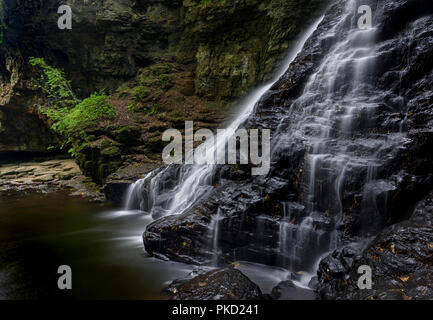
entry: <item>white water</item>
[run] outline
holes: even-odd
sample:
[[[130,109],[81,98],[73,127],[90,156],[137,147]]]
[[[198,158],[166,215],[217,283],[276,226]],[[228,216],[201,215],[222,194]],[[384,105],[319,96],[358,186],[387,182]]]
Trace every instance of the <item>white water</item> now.
[[[284,219],[280,222],[280,253],[288,258],[290,267],[306,268],[313,272],[317,270],[318,262],[322,256],[339,246],[337,228],[343,218],[343,199],[346,189],[354,182],[345,183],[352,176],[365,176],[365,180],[359,182],[363,185],[361,211],[367,216],[380,216],[378,200],[380,196],[382,207],[386,205],[387,192],[393,189],[391,185],[384,181],[377,180],[377,169],[385,164],[386,158],[380,155],[391,154],[405,141],[405,134],[399,130],[382,134],[373,132],[374,124],[373,120],[388,93],[376,88],[369,78],[376,64],[377,57],[380,53],[375,43],[376,29],[360,30],[356,24],[357,1],[347,0],[345,12],[337,23],[326,33],[321,35],[321,40],[326,39],[331,45],[329,52],[325,55],[320,66],[307,83],[300,97],[293,102],[290,113],[281,120],[280,128],[275,135],[279,138],[273,146],[274,150],[288,146],[305,146],[306,152],[302,186],[307,216],[295,224],[291,223]],[[325,225],[322,230],[313,226],[321,223]],[[330,229],[325,224],[331,224]]]
[[[284,216],[279,223],[278,247],[274,249],[282,266],[289,272],[280,274],[282,280],[290,275],[293,283],[302,288],[308,288],[310,280],[316,275],[320,260],[340,245],[338,227],[344,216],[345,193],[351,176],[365,176],[362,189],[363,203],[369,214],[378,212],[386,199],[386,193],[393,187],[377,179],[377,171],[385,162],[380,155],[397,149],[403,142],[405,136],[401,129],[385,135],[375,134],[366,134],[377,111],[381,106],[387,93],[376,88],[369,78],[374,69],[380,48],[376,48],[376,29],[363,30],[357,29],[356,0],[347,0],[344,14],[325,32],[318,34],[318,41],[329,45],[321,63],[308,80],[300,96],[293,102],[274,135],[271,154],[284,154],[286,148],[305,147],[305,163],[302,169],[304,181],[299,181],[302,194],[300,203],[282,203]],[[212,189],[214,165],[183,165],[174,169],[170,166],[161,171],[153,173],[130,189],[130,194],[134,194],[136,188],[147,196],[145,209],[156,216],[180,214],[192,206]],[[225,136],[219,138],[215,146],[206,146],[209,155],[213,156],[214,151],[225,147],[226,138],[236,130],[251,114],[262,97],[285,72],[319,24],[322,17],[305,34],[286,60],[274,80],[255,90],[241,103],[239,114],[229,126]],[[209,229],[210,248],[215,266],[220,254],[220,211],[212,219]],[[383,202],[379,205],[377,200],[379,196]],[[175,183],[170,184],[169,175]],[[142,192],[145,184],[148,191]]]
[[[219,232],[220,228],[220,223],[223,219],[225,217],[221,214],[221,210],[222,209],[218,208],[217,213],[211,217],[211,222],[209,226],[209,232],[211,240],[212,248],[212,264],[213,266],[217,266],[218,262],[218,258],[220,253],[219,248],[219,240],[220,236]]]
[[[375,169],[383,164],[378,155],[383,150],[393,150],[401,143],[404,136],[400,131],[379,138],[375,136],[356,136],[357,130],[361,132],[368,126],[368,121],[380,106],[384,93],[377,90],[368,80],[369,71],[374,68],[377,53],[375,46],[375,29],[360,30],[356,27],[356,1],[348,0],[344,15],[318,40],[331,40],[331,48],[316,71],[309,79],[301,95],[293,103],[287,116],[281,120],[281,124],[273,144],[273,151],[292,145],[305,145],[307,151],[305,156],[304,179],[301,186],[304,190],[304,204],[307,214],[298,221],[292,221],[291,213],[286,211],[285,216],[280,222],[279,246],[278,251],[288,263],[286,267],[293,271],[302,271],[298,285],[307,287],[309,281],[316,272],[320,259],[330,251],[339,246],[336,228],[343,216],[343,196],[345,184],[348,175],[356,173],[365,174],[364,198],[376,206],[376,196],[387,192],[391,187],[375,180]],[[140,207],[156,216],[180,214],[192,206],[205,195],[213,189],[212,184],[214,165],[183,165],[175,168],[170,166],[161,171],[150,174],[147,178],[131,187],[128,194],[134,194],[139,187],[137,195],[146,194],[146,204]],[[206,146],[209,155],[213,156],[215,149],[224,148],[227,136],[236,130],[250,115],[261,98],[286,71],[305,43],[320,23],[321,18],[306,33],[297,47],[291,53],[273,81],[253,91],[241,104],[239,114],[229,126],[225,136],[219,138],[215,146]],[[210,227],[212,242],[210,246],[214,256],[218,258],[219,216],[214,216]],[[356,120],[361,117],[366,119],[366,124],[359,125]],[[147,186],[147,192],[143,192],[143,186]],[[321,223],[324,229],[317,228]],[[376,188],[368,187],[374,183]]]
[[[213,189],[212,183],[212,176],[214,172],[215,165],[182,165],[174,170],[171,165],[160,171],[156,171],[147,175],[144,179],[138,181],[129,188],[125,205],[127,209],[140,209],[155,215],[155,218],[165,215],[169,215],[180,214],[195,204],[196,202]],[[216,144],[211,141],[211,146],[205,146],[210,150],[206,154],[210,156],[214,155],[215,149],[225,148],[225,142],[250,115],[262,97],[279,79],[284,74],[303,47],[306,41],[316,29],[323,18],[321,16],[304,34],[299,40],[296,47],[292,49],[274,79],[268,83],[256,89],[241,102],[239,107],[240,111],[223,135],[218,136]],[[175,185],[170,188],[166,188],[166,181],[169,177],[173,178],[173,174],[177,175]],[[195,152],[201,152],[199,147]]]

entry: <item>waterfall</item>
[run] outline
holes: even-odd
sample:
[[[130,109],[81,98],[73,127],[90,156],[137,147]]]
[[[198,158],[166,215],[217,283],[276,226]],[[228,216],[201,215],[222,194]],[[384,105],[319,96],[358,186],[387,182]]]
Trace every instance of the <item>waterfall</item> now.
[[[194,205],[197,201],[210,192],[213,188],[213,175],[215,171],[215,165],[200,165],[196,164],[190,165],[170,165],[161,170],[159,169],[151,173],[143,179],[133,184],[129,189],[125,206],[129,209],[140,209],[146,211],[156,218],[167,215],[180,214]],[[323,17],[322,17],[308,29],[298,41],[296,47],[292,49],[285,60],[272,81],[256,89],[241,102],[239,108],[240,111],[232,122],[227,128],[224,135],[218,136],[216,143],[211,145],[207,154],[212,155],[216,148],[225,148],[225,142],[229,135],[233,134],[241,124],[247,120],[262,97],[276,83],[289,67],[291,63],[302,49],[305,42],[316,29]],[[202,145],[194,152],[200,152],[200,148],[206,147]],[[146,184],[147,186],[146,191],[142,186]],[[147,193],[140,198],[140,193]],[[142,200],[137,201],[138,197]]]
[[[217,213],[211,217],[211,222],[209,226],[209,232],[211,240],[212,252],[212,264],[213,266],[217,266],[218,262],[219,252],[219,237],[220,223],[223,219],[225,217],[221,214],[221,210],[222,209],[218,208]]]
[[[126,193],[123,207],[126,210],[138,209],[144,211],[145,211],[146,200],[144,196],[144,192],[146,183],[148,179],[151,175],[149,172],[143,179],[138,180],[129,186]]]
[[[314,40],[325,46],[320,62],[312,71],[299,95],[290,102],[273,135],[271,155],[272,159],[296,149],[304,153],[299,184],[299,194],[293,203],[282,201],[284,215],[277,224],[278,244],[273,249],[280,259],[282,265],[294,271],[314,274],[320,259],[332,250],[341,245],[341,226],[345,217],[351,215],[349,202],[361,198],[361,213],[366,225],[379,225],[380,221],[371,221],[383,217],[388,193],[393,187],[390,183],[379,179],[380,169],[404,142],[406,136],[399,125],[394,132],[381,132],[375,129],[375,116],[380,109],[388,107],[383,102],[384,98],[398,99],[399,97],[378,87],[371,79],[381,49],[376,42],[376,28],[359,29],[357,23],[357,0],[345,0],[341,14],[314,35]],[[171,165],[153,172],[142,181],[134,184],[130,189],[131,199],[128,203],[129,208],[141,209],[151,214],[154,219],[163,216],[181,214],[214,189],[216,165]],[[264,94],[268,92],[286,71],[320,23],[321,19],[308,30],[288,57],[274,80],[253,91],[241,104],[239,114],[229,126],[226,135],[232,133],[249,117]],[[213,257],[218,257],[219,215],[215,214],[210,225],[212,241],[211,245]],[[218,137],[217,143],[205,148],[212,151],[225,147],[226,137]],[[257,247],[264,231],[257,230]],[[134,194],[145,194],[140,202]],[[296,213],[290,212],[291,208],[295,208]]]
[[[317,265],[322,256],[339,246],[337,231],[345,213],[343,202],[352,189],[355,195],[360,188],[362,195],[361,212],[366,221],[365,226],[377,226],[381,221],[371,222],[384,216],[386,209],[387,193],[394,188],[389,182],[378,179],[378,172],[385,164],[388,156],[392,156],[405,141],[405,134],[399,125],[394,132],[379,133],[375,131],[374,117],[378,110],[384,107],[384,96],[393,94],[377,87],[371,79],[381,48],[375,42],[377,29],[373,28],[362,30],[357,27],[357,0],[347,0],[344,12],[337,22],[327,31],[320,35],[319,41],[326,41],[330,48],[323,58],[321,63],[308,80],[301,95],[292,102],[290,112],[281,120],[274,144],[273,152],[284,152],[290,146],[305,146],[305,162],[303,170],[304,174],[301,186],[303,194],[302,201],[306,209],[306,215],[301,222],[295,224],[288,222],[285,216],[280,222],[279,252],[289,260],[289,264],[296,269],[305,270]],[[392,98],[397,100],[402,98],[396,95]],[[351,177],[360,177],[351,181]]]

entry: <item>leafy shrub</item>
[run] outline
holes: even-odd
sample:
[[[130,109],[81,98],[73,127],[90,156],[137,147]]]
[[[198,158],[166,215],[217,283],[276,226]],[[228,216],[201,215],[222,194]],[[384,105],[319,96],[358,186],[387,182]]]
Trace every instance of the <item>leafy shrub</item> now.
[[[65,140],[61,146],[62,149],[65,145],[70,145],[75,139],[83,139],[79,137],[83,132],[79,129],[86,125],[89,125],[98,120],[109,119],[114,118],[116,114],[112,105],[108,102],[108,98],[103,91],[93,93],[87,98],[81,101],[77,99],[69,82],[62,71],[46,64],[43,58],[30,58],[29,62],[33,66],[38,68],[42,73],[37,85],[47,97],[44,105],[39,107],[40,112],[45,115],[51,120],[52,124],[51,129],[63,136]],[[75,157],[78,150],[72,148],[68,151]]]
[[[36,87],[40,88],[46,96],[48,106],[55,108],[69,107],[73,106],[79,102],[74,93],[71,86],[71,82],[67,80],[63,71],[47,65],[44,59],[31,57],[29,61],[31,65],[39,70],[41,74],[37,82]]]
[[[103,91],[91,94],[91,96],[83,100],[67,113],[65,117],[58,122],[60,128],[64,128],[66,132],[74,130],[78,126],[85,124],[90,124],[97,120],[108,119],[114,118],[116,114],[114,110],[112,105],[108,102],[107,97]]]

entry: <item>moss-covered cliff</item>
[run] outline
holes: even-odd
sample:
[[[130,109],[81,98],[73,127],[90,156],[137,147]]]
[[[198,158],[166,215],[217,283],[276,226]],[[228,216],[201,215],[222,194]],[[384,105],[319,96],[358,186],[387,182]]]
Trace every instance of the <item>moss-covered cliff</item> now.
[[[34,85],[34,80],[40,76],[28,63],[29,57],[43,57],[48,64],[65,71],[66,77],[72,81],[72,88],[80,99],[87,97],[93,92],[104,88],[110,96],[110,101],[119,116],[110,123],[100,122],[79,130],[72,143],[82,169],[100,183],[123,163],[146,157],[150,162],[159,160],[151,154],[160,150],[160,133],[166,128],[180,125],[186,119],[200,121],[202,126],[211,127],[221,122],[230,105],[255,85],[267,79],[301,30],[319,15],[325,0],[223,0],[209,1],[197,0],[171,1],[165,0],[145,1],[119,0],[69,1],[73,14],[72,30],[59,30],[57,26],[58,10],[61,0],[1,0],[2,40],[0,55],[0,152],[9,152],[14,150],[42,152],[58,140],[49,129],[49,121],[39,113],[37,106],[43,104],[45,98]],[[164,72],[154,71],[162,66]]]

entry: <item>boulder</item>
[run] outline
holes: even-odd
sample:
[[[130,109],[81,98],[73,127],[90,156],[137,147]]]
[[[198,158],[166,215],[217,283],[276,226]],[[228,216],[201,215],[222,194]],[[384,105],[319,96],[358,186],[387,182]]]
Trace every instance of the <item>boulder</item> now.
[[[175,281],[163,292],[171,294],[171,300],[258,300],[262,299],[262,294],[260,288],[247,277],[232,266],[224,268],[213,270],[199,275],[190,280],[182,281]]]

